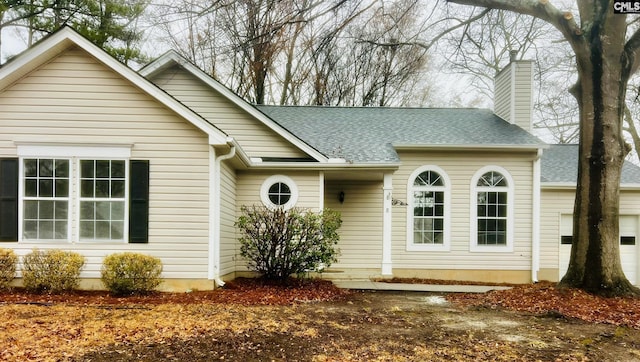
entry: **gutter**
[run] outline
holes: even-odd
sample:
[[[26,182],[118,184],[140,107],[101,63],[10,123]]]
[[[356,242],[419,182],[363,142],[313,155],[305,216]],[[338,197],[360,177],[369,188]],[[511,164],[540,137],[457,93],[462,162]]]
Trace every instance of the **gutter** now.
[[[213,148],[210,149],[210,161],[213,157],[213,170],[210,171],[211,180],[210,203],[210,213],[212,220],[209,221],[212,226],[212,237],[210,241],[209,252],[209,279],[213,279],[216,285],[222,287],[226,283],[220,279],[220,261],[221,219],[221,165],[222,161],[232,158],[236,155],[236,148],[234,138],[228,137],[225,142],[230,148],[229,152],[216,157]]]

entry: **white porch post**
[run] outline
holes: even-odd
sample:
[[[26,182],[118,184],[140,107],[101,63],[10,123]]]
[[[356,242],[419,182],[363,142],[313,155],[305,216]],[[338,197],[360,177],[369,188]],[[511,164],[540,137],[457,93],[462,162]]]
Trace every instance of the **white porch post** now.
[[[392,276],[392,259],[391,255],[392,229],[392,173],[385,173],[383,179],[383,229],[382,252],[382,267],[381,274],[384,276]]]

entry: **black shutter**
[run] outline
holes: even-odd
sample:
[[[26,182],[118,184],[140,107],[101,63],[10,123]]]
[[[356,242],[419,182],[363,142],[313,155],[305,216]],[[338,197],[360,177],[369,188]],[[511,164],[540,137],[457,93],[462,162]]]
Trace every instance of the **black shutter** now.
[[[6,159],[0,159],[0,241],[18,241],[18,164],[19,160],[16,158],[10,158]]]
[[[130,198],[129,207],[129,243],[148,243],[149,207],[149,160],[130,160],[130,184],[129,194]]]

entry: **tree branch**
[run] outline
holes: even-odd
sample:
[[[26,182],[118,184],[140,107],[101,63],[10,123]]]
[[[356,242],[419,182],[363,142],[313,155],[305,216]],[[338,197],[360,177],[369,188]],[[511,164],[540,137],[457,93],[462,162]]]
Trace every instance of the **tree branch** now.
[[[536,17],[549,23],[561,32],[570,43],[574,44],[583,34],[582,30],[575,20],[574,16],[569,12],[563,12],[551,4],[546,0],[446,0],[447,2],[456,4],[478,6],[487,8],[507,10]]]

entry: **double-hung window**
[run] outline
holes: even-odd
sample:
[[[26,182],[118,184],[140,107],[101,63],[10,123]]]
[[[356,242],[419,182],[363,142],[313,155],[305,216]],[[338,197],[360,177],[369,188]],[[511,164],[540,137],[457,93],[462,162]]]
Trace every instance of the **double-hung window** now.
[[[79,160],[80,168],[80,221],[79,236],[81,240],[124,240],[125,232],[125,220],[127,163],[123,160],[84,160]]]
[[[23,238],[30,240],[68,240],[69,231],[70,175],[70,161],[66,159],[46,158],[24,158],[23,163]]]
[[[478,171],[472,180],[473,184],[471,197],[473,205],[471,209],[472,215],[471,225],[472,229],[471,251],[511,251],[513,247],[513,182],[509,174],[506,170],[496,167],[489,167]]]
[[[441,251],[449,249],[449,209],[450,205],[449,196],[449,182],[446,173],[436,166],[423,166],[414,171],[409,178],[407,187],[408,193],[407,198],[409,202],[407,213],[407,250],[417,251],[424,250]]]
[[[90,242],[101,241],[146,243],[148,238],[148,209],[149,179],[148,160],[130,160],[130,146],[91,147],[20,145],[18,149],[17,177],[18,211],[14,220],[17,225],[16,240],[21,241],[48,242]],[[2,222],[9,226],[11,214]]]

